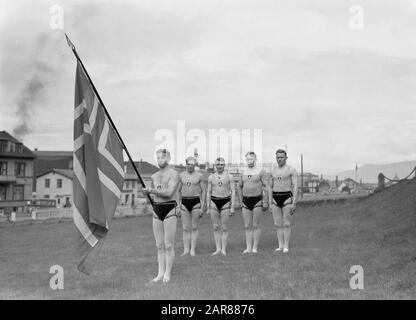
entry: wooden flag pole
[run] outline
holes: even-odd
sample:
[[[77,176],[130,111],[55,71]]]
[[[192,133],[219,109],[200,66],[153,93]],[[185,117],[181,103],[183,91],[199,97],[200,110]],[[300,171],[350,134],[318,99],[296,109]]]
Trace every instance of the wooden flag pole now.
[[[116,133],[118,138],[124,149],[127,155],[129,160],[132,165],[137,176],[143,188],[147,187],[146,186],[127,148],[113,121],[104,104],[89,75],[73,44],[65,32],[65,35],[68,45],[71,49],[86,75],[92,87],[94,92],[98,99],[112,127]],[[152,206],[154,205],[153,201],[149,194],[146,195]]]

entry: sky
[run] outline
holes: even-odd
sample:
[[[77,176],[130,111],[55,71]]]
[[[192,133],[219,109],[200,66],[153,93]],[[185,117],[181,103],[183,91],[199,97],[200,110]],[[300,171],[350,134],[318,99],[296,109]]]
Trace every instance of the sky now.
[[[167,139],[157,140],[169,132],[176,163],[180,163],[196,144],[202,160],[212,160],[219,155],[234,159],[252,148],[259,153],[262,162],[274,162],[274,152],[279,148],[287,149],[289,163],[299,168],[302,153],[305,171],[329,175],[369,163],[381,164],[416,159],[416,89],[416,0],[390,1],[307,0],[289,1],[256,0],[224,1],[209,0],[149,1],[52,1],[0,0],[0,128],[18,136],[29,148],[41,150],[73,150],[73,112],[76,61],[65,40],[64,33],[68,34],[73,42],[133,158],[154,162],[154,151]],[[242,136],[244,131],[261,132],[261,142],[223,153],[209,149],[210,131],[221,129]],[[55,5],[63,9],[63,28],[56,28],[57,13]],[[206,139],[206,143],[191,141],[195,132]],[[354,4],[361,7],[361,16],[352,8]],[[239,147],[240,143],[231,141],[231,145]]]

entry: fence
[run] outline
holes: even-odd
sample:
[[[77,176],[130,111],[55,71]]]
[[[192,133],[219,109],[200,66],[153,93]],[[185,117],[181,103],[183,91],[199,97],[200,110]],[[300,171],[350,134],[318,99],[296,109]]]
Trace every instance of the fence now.
[[[409,177],[414,173],[415,173],[415,176],[412,178],[415,179],[416,177],[416,167],[414,167],[412,171],[404,178],[400,179],[391,179],[385,176],[384,174],[380,172],[378,176],[378,185],[376,189],[376,191],[380,191],[386,188],[386,180],[392,183],[393,184],[402,181],[408,180]]]
[[[1,217],[0,222],[10,221],[11,222],[15,222],[33,220],[62,219],[73,219],[73,212],[71,208],[59,209],[53,209],[33,209],[30,213],[26,214],[17,214],[16,212],[12,212],[9,216],[5,216]],[[117,207],[115,213],[114,218],[134,216],[139,216],[151,214],[151,208],[147,205],[139,205],[133,208],[131,207]]]

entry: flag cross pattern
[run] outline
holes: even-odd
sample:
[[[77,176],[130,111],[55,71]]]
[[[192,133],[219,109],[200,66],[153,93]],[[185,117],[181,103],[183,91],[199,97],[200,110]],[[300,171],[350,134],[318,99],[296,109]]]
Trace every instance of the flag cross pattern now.
[[[90,83],[79,61],[78,60],[76,73],[75,92],[73,168],[74,173],[73,184],[73,217],[75,225],[87,245],[84,250],[81,262],[104,236],[108,231],[108,224],[113,216],[120,198],[124,181],[123,158],[123,147],[115,131],[110,124],[105,112]]]

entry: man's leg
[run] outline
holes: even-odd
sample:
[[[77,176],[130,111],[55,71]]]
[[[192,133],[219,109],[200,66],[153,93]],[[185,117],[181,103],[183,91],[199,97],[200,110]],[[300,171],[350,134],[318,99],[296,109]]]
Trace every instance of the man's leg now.
[[[248,209],[243,207],[242,209],[242,213],[244,221],[245,232],[246,242],[246,249],[242,252],[245,253],[251,253],[253,248],[253,220],[253,212]]]
[[[214,203],[211,203],[210,213],[211,219],[213,226],[214,236],[216,249],[214,253],[211,255],[215,255],[220,253],[221,249],[221,234],[220,225],[221,221],[220,220],[220,216],[216,207]]]
[[[152,223],[153,227],[153,231],[156,242],[157,252],[158,268],[158,272],[157,276],[151,281],[155,282],[161,280],[162,280],[166,268],[165,263],[165,250],[164,235],[164,231],[163,222],[160,220],[153,217],[153,221]]]
[[[255,207],[253,210],[253,236],[254,240],[253,249],[253,253],[257,253],[258,249],[258,245],[260,240],[261,233],[260,224],[260,220],[263,214],[263,208],[261,207]]]
[[[283,213],[280,207],[276,206],[277,205],[272,205],[272,212],[275,226],[278,240],[278,248],[274,251],[279,251],[283,249],[284,244],[283,227]]]
[[[291,232],[291,225],[290,221],[291,215],[291,205],[286,205],[288,206],[283,207],[283,227],[284,247],[283,251],[286,252],[289,250],[289,244]]]
[[[221,237],[221,253],[224,255],[226,255],[226,250],[228,238],[227,221],[228,223],[230,213],[230,209],[223,209],[221,212]]]
[[[192,211],[192,220],[191,225],[192,229],[191,240],[191,245],[190,254],[191,256],[195,256],[195,253],[196,245],[199,233],[198,226],[199,219],[201,214],[201,209],[195,209],[193,210]]]
[[[184,251],[181,256],[188,254],[190,250],[191,240],[191,215],[186,208],[182,208],[181,218],[182,222],[183,230],[183,239]]]
[[[171,271],[174,259],[174,245],[176,230],[177,222],[177,218],[175,215],[164,220],[163,225],[164,223],[164,240],[166,256],[166,269],[163,278],[163,282],[169,282],[171,275]],[[170,214],[176,209],[175,207]]]

